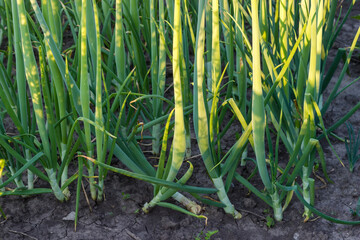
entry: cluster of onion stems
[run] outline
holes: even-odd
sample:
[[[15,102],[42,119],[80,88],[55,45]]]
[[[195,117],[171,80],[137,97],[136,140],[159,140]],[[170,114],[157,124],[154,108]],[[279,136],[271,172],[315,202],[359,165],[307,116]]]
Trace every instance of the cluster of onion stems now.
[[[360,33],[360,29],[354,32],[354,40],[349,49],[339,49],[334,59],[329,63],[327,56],[354,4],[353,0],[348,11],[343,13],[336,0],[200,0],[196,1],[184,0],[76,0],[70,1],[48,0],[0,0],[0,43],[6,43],[0,54],[0,175],[0,196],[53,193],[60,202],[72,197],[68,185],[77,181],[76,208],[78,212],[81,184],[85,177],[88,181],[91,198],[96,201],[103,200],[107,172],[112,171],[150,183],[154,188],[153,197],[142,207],[145,213],[155,206],[168,207],[202,219],[200,202],[220,207],[237,219],[242,217],[235,207],[240,199],[230,199],[227,193],[234,181],[238,181],[274,209],[274,219],[281,221],[285,210],[295,194],[304,205],[304,214],[306,221],[315,213],[330,220],[348,224],[357,223],[337,220],[320,213],[314,207],[314,180],[311,176],[315,162],[320,164],[327,179],[325,157],[319,140],[325,137],[330,145],[329,135],[352,115],[360,106],[356,105],[332,126],[325,126],[322,118],[333,100],[344,91],[340,88]],[[182,165],[184,161],[192,156],[191,125],[195,129],[196,147],[200,152],[203,164],[213,184],[212,188],[186,185],[194,170],[191,163]],[[224,153],[224,137],[238,124],[242,129],[230,139],[234,144]],[[151,141],[151,152],[159,160],[155,163],[145,156],[141,141]],[[256,163],[250,178],[241,175],[239,169],[254,166],[248,162]],[[324,100],[323,93],[332,79],[336,82],[328,98]],[[6,129],[5,119],[10,119],[16,130],[10,134]],[[285,146],[287,159],[279,162],[280,146]],[[34,182],[38,178],[48,183],[48,188],[38,188]],[[345,57],[339,78],[334,79],[334,71]],[[256,175],[263,184],[260,189],[251,183]],[[125,169],[112,166],[114,161],[121,161]],[[166,202],[171,197],[184,206]],[[75,173],[69,173],[69,166],[75,166]],[[326,64],[333,64],[329,71],[325,69]],[[204,195],[214,194],[215,200]],[[317,129],[322,129],[322,135],[317,134]],[[187,198],[181,192],[189,193]],[[249,157],[252,151],[255,158]]]

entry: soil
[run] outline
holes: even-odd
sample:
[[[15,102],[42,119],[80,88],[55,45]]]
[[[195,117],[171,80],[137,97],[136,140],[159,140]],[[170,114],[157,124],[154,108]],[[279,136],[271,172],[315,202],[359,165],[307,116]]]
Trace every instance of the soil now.
[[[206,234],[217,231],[210,239],[292,239],[296,240],[307,239],[360,239],[360,226],[349,226],[332,223],[316,216],[306,223],[302,220],[303,206],[295,197],[285,212],[283,221],[275,223],[271,228],[268,227],[266,218],[272,214],[268,206],[238,183],[234,183],[229,192],[230,198],[235,206],[243,215],[241,219],[235,220],[220,209],[209,206],[203,206],[203,214],[208,217],[207,226],[204,221],[166,208],[156,207],[148,214],[143,214],[141,208],[144,203],[151,200],[153,185],[110,172],[105,182],[106,190],[106,200],[98,203],[91,201],[88,205],[83,194],[81,195],[78,226],[74,232],[74,222],[71,215],[75,210],[75,197],[64,203],[58,202],[53,195],[41,195],[25,198],[13,196],[0,198],[0,205],[6,214],[7,219],[0,218],[0,240],[9,239],[118,239],[122,240],[179,239],[206,239]],[[316,173],[316,195],[315,204],[317,209],[329,215],[345,220],[360,220],[352,215],[360,196],[360,163],[356,165],[353,174],[349,170],[344,142],[331,138],[334,149],[345,164],[344,168],[326,143],[322,141],[326,158],[327,168],[330,177],[335,183],[326,185],[320,180],[323,176],[321,171]],[[356,104],[360,101],[360,83],[356,83],[333,102],[324,118],[326,127],[330,126],[343,116]],[[335,48],[348,47],[351,43],[360,24],[360,21],[350,18],[341,32],[335,44]],[[200,157],[190,159],[195,167],[195,172],[189,182],[190,185],[203,186],[211,186]],[[350,67],[350,76],[346,76],[342,85],[344,86],[360,75],[359,53],[356,53]],[[360,130],[360,111],[357,111],[349,120],[352,124],[356,133]],[[342,125],[334,132],[344,138],[347,134],[346,126]],[[360,15],[360,4],[357,3],[351,15]],[[240,172],[247,174],[254,167],[249,165]],[[193,155],[197,155],[196,142],[193,141]],[[328,92],[335,85],[335,77],[328,87]],[[227,151],[233,141],[229,135],[228,146],[224,146]],[[329,56],[334,57],[336,53],[334,49]],[[70,186],[70,190],[75,193],[74,186]],[[258,188],[263,187],[258,183],[254,182]],[[338,69],[336,77],[341,75]]]

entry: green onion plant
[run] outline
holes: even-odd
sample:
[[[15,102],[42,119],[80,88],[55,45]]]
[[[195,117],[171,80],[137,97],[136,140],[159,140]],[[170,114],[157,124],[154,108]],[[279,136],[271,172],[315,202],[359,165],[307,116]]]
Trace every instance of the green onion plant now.
[[[340,89],[360,35],[360,29],[356,30],[351,47],[338,49],[331,63],[328,56],[341,29],[356,1],[352,0],[348,12],[338,11],[338,0],[269,1],[265,0],[145,0],[76,0],[70,1],[46,0],[0,0],[0,46],[7,45],[0,52],[0,170],[0,196],[51,193],[61,202],[71,197],[68,186],[76,181],[76,213],[78,213],[81,186],[84,179],[88,180],[91,197],[94,201],[102,201],[106,192],[105,180],[109,171],[145,181],[154,187],[153,195],[143,207],[144,213],[156,206],[167,207],[200,218],[207,218],[201,214],[201,206],[191,199],[222,208],[237,220],[242,216],[237,210],[239,198],[230,199],[228,193],[234,181],[238,181],[273,209],[275,219],[280,222],[294,195],[304,204],[304,216],[306,221],[315,213],[329,220],[345,224],[356,224],[329,217],[314,209],[315,189],[312,174],[315,165],[320,165],[328,181],[325,158],[320,139],[325,138],[333,150],[329,137],[336,136],[334,130],[347,121],[360,107],[359,102],[331,126],[325,126],[323,117],[336,97],[359,80],[359,77]],[[187,168],[182,163],[192,155],[191,147],[195,140],[200,151],[203,164],[215,188],[187,185],[195,169],[191,162]],[[358,140],[349,126],[349,138],[346,143],[351,171],[357,159]],[[233,146],[225,152],[224,136],[230,136]],[[250,177],[240,175],[241,169],[253,167]],[[48,183],[48,187],[40,188],[36,183],[37,177]],[[171,197],[184,205],[186,209],[166,201]],[[218,200],[211,200],[203,194],[217,194]],[[286,149],[285,158],[279,157],[281,145]],[[253,178],[261,179],[262,186],[253,185]],[[5,119],[16,128],[10,133]],[[113,167],[114,161],[120,161],[123,167]],[[339,77],[335,80],[335,71],[341,67]],[[240,132],[232,134],[233,129],[239,126]],[[326,89],[330,92],[328,97],[323,96]],[[145,146],[150,142],[151,154]],[[191,131],[195,132],[195,138],[191,139]]]
[[[349,123],[347,121],[346,126],[347,124],[348,134],[348,138],[346,138],[345,143],[345,144],[349,166],[350,171],[353,172],[355,165],[360,158],[360,154],[358,153],[360,145],[360,133],[359,133],[356,135],[354,131],[353,126]]]

